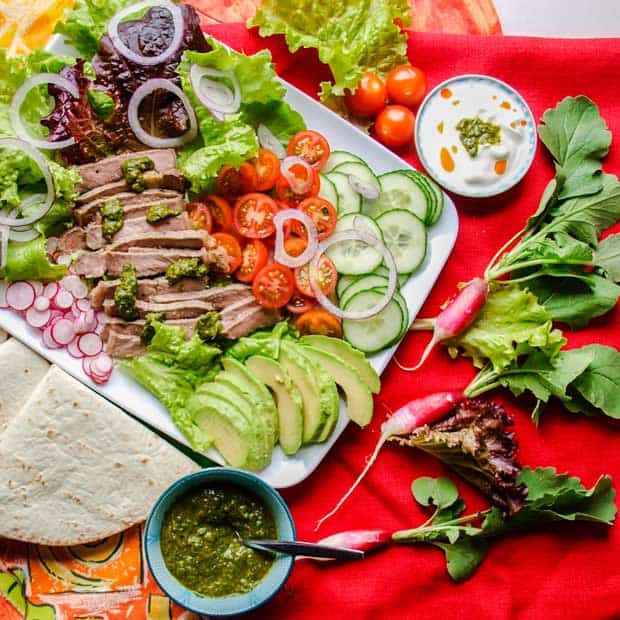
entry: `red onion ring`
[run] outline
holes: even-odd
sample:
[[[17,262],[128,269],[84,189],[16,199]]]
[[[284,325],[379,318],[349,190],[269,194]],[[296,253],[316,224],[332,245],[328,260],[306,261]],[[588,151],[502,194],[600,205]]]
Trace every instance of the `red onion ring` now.
[[[13,138],[0,138],[0,148],[10,148],[22,151],[38,165],[43,176],[47,189],[46,197],[43,205],[40,210],[33,215],[29,217],[19,219],[9,216],[5,216],[0,213],[0,226],[13,227],[21,227],[30,225],[42,218],[49,210],[54,202],[55,194],[53,179],[47,162],[40,152],[27,142],[21,139]]]
[[[13,227],[9,232],[9,239],[18,242],[26,242],[31,241],[40,236],[40,233],[33,228],[31,224],[26,226]],[[33,194],[22,201],[20,208],[26,208],[38,202],[44,202],[45,198],[45,194]],[[19,214],[19,209],[14,209],[9,213],[9,217],[15,218]]]
[[[349,230],[336,233],[321,243],[310,264],[310,282],[318,302],[327,310],[341,319],[358,320],[366,319],[376,315],[386,307],[392,299],[397,285],[397,268],[392,254],[382,241],[373,234],[366,230]],[[319,261],[321,257],[330,246],[338,242],[351,240],[364,242],[381,252],[389,272],[387,289],[384,298],[372,308],[358,312],[348,312],[341,309],[332,302],[322,291],[315,275],[318,271]]]
[[[204,106],[212,112],[218,112],[221,114],[231,114],[235,113],[239,110],[241,101],[241,92],[239,83],[233,71],[222,71],[202,66],[194,63],[190,68],[189,76],[191,85],[194,93],[201,103]],[[224,78],[230,81],[232,85],[232,89],[220,81],[209,79],[209,77],[220,78]]]
[[[21,108],[29,92],[36,87],[45,84],[53,84],[69,92],[75,99],[79,99],[79,91],[76,85],[57,74],[53,73],[40,73],[32,76],[23,82],[20,87],[16,90],[9,106],[9,119],[17,137],[26,141],[38,148],[47,150],[62,149],[76,143],[73,137],[61,141],[53,142],[35,137],[29,133],[22,121],[20,113]]]
[[[282,161],[280,170],[282,175],[287,181],[295,194],[305,194],[312,186],[314,172],[311,166],[303,158],[296,156],[289,156]],[[294,166],[302,166],[306,171],[306,180],[301,180],[290,170]]]
[[[275,261],[286,266],[293,268],[299,267],[309,262],[315,254],[318,248],[318,233],[313,220],[306,214],[295,209],[285,209],[280,211],[272,218],[276,229],[274,256]],[[284,246],[284,222],[291,219],[298,221],[307,229],[308,242],[307,246],[303,253],[296,257],[292,256],[285,251]]]
[[[137,64],[150,66],[163,63],[177,51],[182,42],[184,30],[183,16],[179,5],[167,0],[142,0],[144,1],[129,6],[117,12],[110,20],[108,26],[108,34],[118,52],[126,58]],[[136,53],[124,44],[118,31],[118,27],[124,18],[131,16],[144,9],[153,7],[160,7],[169,11],[173,21],[173,35],[169,47],[157,56],[144,56]]]
[[[262,124],[259,124],[257,131],[257,136],[260,144],[263,148],[271,150],[280,160],[286,157],[286,150],[282,144],[269,129],[269,128]]]
[[[196,137],[198,130],[198,124],[195,112],[188,98],[182,90],[169,80],[161,78],[154,78],[143,83],[133,94],[128,105],[128,120],[132,130],[140,142],[152,148],[174,148],[179,147],[191,141]],[[188,115],[190,126],[187,132],[181,136],[170,138],[160,138],[147,133],[141,126],[139,118],[139,106],[143,99],[158,89],[166,90],[177,96],[183,104]]]

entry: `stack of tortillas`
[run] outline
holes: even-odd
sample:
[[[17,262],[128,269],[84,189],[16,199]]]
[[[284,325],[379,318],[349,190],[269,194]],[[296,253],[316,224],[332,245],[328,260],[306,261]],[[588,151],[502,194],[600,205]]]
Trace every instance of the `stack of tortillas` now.
[[[0,536],[35,543],[51,545],[71,545],[91,542],[111,535],[145,520],[156,499],[169,485],[182,476],[198,469],[198,465],[138,422],[57,367],[52,366],[13,338],[0,345]]]

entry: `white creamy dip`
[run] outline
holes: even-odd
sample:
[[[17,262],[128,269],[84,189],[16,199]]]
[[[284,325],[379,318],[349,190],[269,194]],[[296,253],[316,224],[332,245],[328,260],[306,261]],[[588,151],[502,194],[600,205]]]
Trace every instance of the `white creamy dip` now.
[[[482,76],[462,76],[441,84],[427,98],[419,111],[416,129],[416,144],[420,158],[430,174],[444,187],[462,195],[477,196],[493,195],[506,190],[520,180],[532,161],[535,142],[534,123],[530,110],[516,92],[501,82]],[[478,119],[499,129],[497,143],[479,143],[475,156],[469,153],[462,140],[457,125],[464,119]]]

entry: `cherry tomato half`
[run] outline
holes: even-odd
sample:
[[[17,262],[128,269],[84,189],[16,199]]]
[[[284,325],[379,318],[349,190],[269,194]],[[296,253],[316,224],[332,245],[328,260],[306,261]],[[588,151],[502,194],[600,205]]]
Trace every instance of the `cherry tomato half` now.
[[[375,132],[378,139],[381,143],[389,147],[397,147],[405,145],[411,142],[413,138],[415,119],[413,112],[404,106],[398,105],[388,105],[384,109],[377,117],[375,123]]]
[[[301,255],[305,250],[307,246],[307,239],[295,236],[288,236],[284,242],[284,249],[287,254],[292,257],[296,257]]]
[[[340,321],[337,317],[325,310],[321,309],[311,309],[300,316],[295,322],[295,326],[301,335],[318,334],[338,338],[342,338],[342,329]]]
[[[194,226],[194,227],[205,230],[209,233],[211,233],[213,225],[213,220],[211,212],[209,208],[206,204],[199,202],[190,202],[187,206],[188,215]]]
[[[276,155],[270,150],[262,148],[259,151],[258,158],[254,161],[254,166],[256,170],[257,176],[256,191],[267,191],[273,188],[279,176],[280,165],[280,161]]]
[[[215,195],[208,195],[201,198],[200,202],[206,205],[210,210],[214,226],[218,230],[227,232],[231,229],[233,222],[232,210],[230,204],[225,199]]]
[[[388,96],[392,102],[402,105],[412,107],[418,105],[423,99],[427,89],[427,82],[425,73],[419,68],[409,65],[404,65],[392,69],[388,74],[386,83]]]
[[[253,239],[244,245],[242,252],[242,258],[240,267],[236,271],[235,275],[238,280],[245,283],[252,282],[257,273],[266,265],[268,258],[268,250],[264,243],[257,239]]]
[[[387,93],[386,87],[382,79],[374,73],[366,71],[361,79],[354,93],[347,90],[345,93],[345,102],[350,111],[357,116],[368,117],[374,117],[382,110],[386,103]]]
[[[237,239],[230,234],[222,232],[214,233],[213,237],[219,245],[224,248],[228,255],[229,261],[229,273],[236,271],[241,264],[242,258],[241,248]]]
[[[298,209],[306,214],[313,220],[317,230],[318,235],[318,239],[322,241],[331,235],[335,228],[337,223],[337,212],[332,203],[324,199],[317,197],[310,197],[301,202]],[[306,229],[300,222],[296,221],[293,224],[295,232],[300,236],[306,237]]]
[[[224,165],[219,172],[217,182],[217,190],[219,194],[229,199],[233,199],[240,195],[252,192],[256,190],[258,178],[257,172],[254,166],[248,162],[244,162],[238,169],[230,165]]]
[[[316,300],[305,296],[298,291],[295,291],[291,299],[286,306],[287,310],[293,314],[302,314],[315,307],[316,305]]]
[[[258,193],[250,193],[239,198],[235,204],[233,217],[235,228],[242,236],[253,239],[260,238],[265,238],[271,235],[275,232],[275,226],[273,222],[273,217],[278,211],[278,207],[274,200],[264,194]]]
[[[287,208],[296,208],[303,199],[317,195],[320,189],[320,179],[317,171],[313,169],[313,181],[309,190],[303,194],[297,194],[293,192],[287,180],[281,176],[277,181],[275,187],[276,198]]]
[[[325,165],[330,154],[330,148],[328,142],[319,132],[309,130],[299,132],[292,137],[287,148],[287,155],[292,156],[299,156],[319,171]]]
[[[292,296],[295,288],[293,272],[288,267],[275,263],[270,263],[261,269],[255,277],[252,288],[255,298],[261,306],[268,308],[279,308],[284,306],[288,303]]]
[[[329,257],[323,254],[319,260],[316,278],[319,287],[324,295],[330,295],[335,289],[337,283],[338,275],[336,268],[334,264]],[[316,297],[310,281],[310,262],[304,265],[295,269],[295,283],[299,292],[309,297]]]

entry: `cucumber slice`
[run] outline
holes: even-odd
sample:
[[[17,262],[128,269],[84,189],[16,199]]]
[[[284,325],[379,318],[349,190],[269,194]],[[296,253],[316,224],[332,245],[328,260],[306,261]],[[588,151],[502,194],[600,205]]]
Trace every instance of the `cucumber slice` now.
[[[391,300],[386,307],[378,314],[367,319],[359,320],[344,319],[342,323],[344,338],[354,347],[367,354],[375,353],[388,347],[397,341],[403,330],[404,317],[400,306],[395,300]],[[377,305],[384,296],[384,292],[378,290],[360,291],[350,299],[346,306],[346,311],[363,311]]]
[[[380,176],[381,194],[377,200],[365,200],[363,204],[363,212],[371,217],[376,218],[383,213],[395,209],[407,209],[424,221],[428,209],[429,198],[415,181],[409,176],[408,171],[394,171]]]
[[[401,209],[383,213],[376,221],[383,233],[384,243],[392,253],[399,274],[409,274],[418,268],[423,261],[426,253],[427,237],[426,229],[423,222],[410,211]]]
[[[339,274],[352,275],[365,275],[370,273],[380,265],[383,259],[382,254],[364,242],[351,240],[336,243],[329,247],[326,253],[334,263]],[[361,226],[367,227],[377,238],[382,239],[382,232],[373,220],[360,214],[353,213],[341,217],[336,225],[335,232],[339,232],[352,229]]]
[[[381,194],[381,186],[376,176],[368,166],[367,164],[359,162],[347,162],[337,166],[333,171],[344,174],[348,177],[352,175],[356,177],[365,184],[375,188],[377,196]]]
[[[356,213],[361,211],[362,203],[362,197],[353,190],[349,182],[347,175],[336,172],[331,172],[324,176],[333,183],[338,197],[338,214]]]
[[[412,274],[409,273],[405,274],[399,274],[398,277],[398,285],[399,289],[403,287],[407,282],[411,276],[411,275]]]
[[[356,294],[361,291],[377,288],[386,288],[388,284],[388,278],[380,275],[369,274],[371,275],[364,276],[358,279],[344,290],[339,300],[339,304],[341,308],[345,306],[349,300]]]
[[[355,155],[349,152],[341,150],[335,150],[337,151],[332,151],[322,171],[326,173],[331,171],[339,165],[346,162],[353,162],[364,163],[362,159]]]
[[[323,174],[319,174],[320,184],[320,188],[318,196],[330,202],[335,208],[338,213],[339,209],[339,197],[333,182]]]
[[[408,170],[407,173],[410,178],[417,184],[427,197],[428,205],[427,211],[424,218],[423,218],[426,225],[430,225],[430,223],[433,219],[438,208],[438,199],[431,185],[427,176],[415,170]]]
[[[406,301],[400,292],[396,291],[394,295],[394,299],[399,305],[403,314],[403,325],[400,333],[398,338],[399,342],[406,334],[410,323],[408,307]]]
[[[387,280],[389,277],[389,271],[385,265],[381,264],[378,268],[374,270],[373,274],[384,276]],[[398,287],[400,288],[406,283],[410,276],[410,274],[398,274],[397,278],[398,282]]]
[[[435,181],[426,175],[423,175],[429,186],[434,194],[436,198],[436,202],[435,209],[431,217],[430,221],[426,222],[428,226],[429,225],[433,225],[437,223],[441,216],[443,211],[444,203],[444,199],[445,195],[443,191]]]
[[[348,287],[358,279],[352,276],[344,275],[340,275],[337,283],[336,292],[339,299],[346,289]]]

